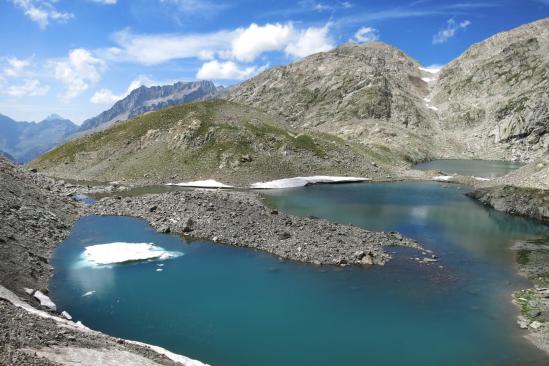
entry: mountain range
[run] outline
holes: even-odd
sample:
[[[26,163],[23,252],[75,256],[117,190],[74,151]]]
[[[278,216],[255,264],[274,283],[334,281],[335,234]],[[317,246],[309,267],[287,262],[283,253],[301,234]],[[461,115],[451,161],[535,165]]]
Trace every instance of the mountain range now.
[[[0,115],[0,150],[17,162],[25,163],[37,157],[41,154],[71,138],[77,136],[106,128],[116,122],[128,120],[149,112],[172,106],[186,103],[196,100],[204,100],[222,96],[227,92],[223,86],[216,87],[211,81],[198,81],[196,82],[178,82],[171,85],[146,87],[145,85],[131,91],[129,95],[118,101],[109,109],[101,113],[97,116],[84,121],[82,125],[78,126],[66,119],[54,114],[40,122],[17,122],[6,116]]]
[[[117,180],[121,179],[166,181],[176,176],[191,179],[195,177],[224,177],[226,181],[237,183],[310,172],[357,174],[379,177],[427,159],[444,158],[494,159],[532,161],[549,153],[549,19],[544,19],[494,36],[471,47],[459,57],[440,70],[427,69],[400,50],[381,42],[347,43],[331,51],[314,54],[289,65],[272,68],[230,89],[224,97],[229,102],[193,102],[186,108],[168,108],[69,143],[41,157],[30,165],[57,176],[73,175],[85,179]],[[302,139],[307,149],[298,149],[288,136]],[[134,136],[117,142],[116,136]],[[336,149],[329,153],[328,145]]]
[[[6,116],[0,114],[0,150],[12,157],[13,160],[22,163],[28,162],[48,150],[64,141],[78,129],[78,126],[73,123],[69,120],[53,114],[40,122],[18,122]]]

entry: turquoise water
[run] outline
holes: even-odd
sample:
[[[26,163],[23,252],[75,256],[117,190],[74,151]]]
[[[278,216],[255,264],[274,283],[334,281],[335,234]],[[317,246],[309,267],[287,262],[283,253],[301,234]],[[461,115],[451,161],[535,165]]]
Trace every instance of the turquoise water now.
[[[451,174],[458,174],[466,176],[472,176],[488,178],[493,178],[505,175],[525,165],[522,163],[507,161],[466,160],[455,160],[449,159],[447,160],[435,160],[428,162],[417,164],[414,169],[423,170],[433,170],[440,171]]]
[[[549,359],[523,339],[523,333],[515,324],[516,309],[510,302],[510,292],[528,284],[514,273],[512,253],[507,249],[512,239],[549,234],[548,228],[525,219],[512,217],[480,206],[464,196],[462,187],[435,183],[402,182],[373,184],[325,185],[263,193],[270,204],[299,215],[313,215],[378,230],[396,230],[421,241],[441,257],[437,265],[419,265],[411,258],[418,253],[409,249],[390,248],[396,258],[384,267],[321,267],[281,261],[271,255],[243,248],[235,248],[201,241],[187,242],[176,236],[157,233],[143,221],[125,217],[85,217],[78,221],[67,240],[58,247],[54,256],[55,273],[50,285],[51,294],[58,307],[90,327],[118,336],[156,344],[211,364],[223,366],[366,365],[546,365]],[[81,255],[86,245],[116,241],[151,242],[168,250],[184,252],[184,256],[161,262],[147,262],[96,268],[82,265]],[[82,297],[87,291],[96,291],[93,295]]]

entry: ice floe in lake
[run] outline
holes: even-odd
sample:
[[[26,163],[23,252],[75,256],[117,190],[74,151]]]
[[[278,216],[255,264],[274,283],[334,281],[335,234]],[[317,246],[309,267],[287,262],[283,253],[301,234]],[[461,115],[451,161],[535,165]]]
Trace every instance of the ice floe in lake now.
[[[83,294],[82,297],[87,297],[92,295],[96,293],[96,291],[94,290],[90,291],[89,291]]]
[[[87,261],[97,265],[106,265],[129,262],[153,260],[163,260],[177,257],[183,254],[179,252],[171,252],[166,250],[151,243],[137,243],[115,242],[113,243],[99,244],[86,247],[83,256]]]
[[[289,188],[302,187],[313,184],[345,183],[360,182],[369,181],[371,178],[357,177],[326,176],[310,176],[308,177],[298,177],[288,178],[276,180],[265,182],[260,182],[252,184],[251,187],[253,189],[274,189]]]
[[[232,188],[234,187],[212,179],[207,179],[209,180],[201,180],[188,182],[176,183],[168,183],[165,185],[176,186],[188,187],[201,188]]]

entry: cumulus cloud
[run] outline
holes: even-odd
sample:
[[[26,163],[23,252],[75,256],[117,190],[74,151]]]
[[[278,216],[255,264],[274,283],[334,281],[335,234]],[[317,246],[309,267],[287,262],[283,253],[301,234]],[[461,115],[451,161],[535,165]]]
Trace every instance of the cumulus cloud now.
[[[11,57],[7,59],[7,61],[8,67],[5,68],[3,72],[6,76],[13,77],[20,77],[26,68],[30,65],[31,61],[30,59],[19,59],[16,57]]]
[[[375,29],[371,27],[362,27],[355,32],[353,40],[354,41],[358,43],[363,43],[368,42],[375,41],[379,39],[379,32]]]
[[[233,40],[231,53],[237,60],[242,61],[251,62],[264,52],[279,50],[285,47],[295,32],[292,24],[267,24],[262,26],[252,23],[248,28],[237,30],[238,35]]]
[[[433,45],[445,43],[449,39],[455,36],[456,32],[462,29],[466,29],[468,27],[473,23],[467,20],[457,23],[453,18],[447,21],[446,28],[442,29],[436,34],[433,37],[432,41]]]
[[[216,60],[212,60],[203,64],[197,73],[196,77],[199,79],[218,79],[241,80],[251,77],[266,68],[264,67],[259,68],[252,66],[242,68],[232,61],[220,62]]]
[[[121,94],[116,94],[109,89],[101,89],[95,93],[89,100],[94,104],[112,104],[119,100],[123,99],[127,96],[134,90],[144,85],[145,86],[157,85],[162,84],[155,81],[147,76],[143,75],[139,75],[138,77],[131,82],[125,92]]]
[[[299,58],[307,56],[314,53],[324,52],[334,48],[333,42],[328,34],[329,30],[329,23],[323,27],[318,28],[314,27],[310,27],[297,33],[292,41],[285,47],[285,51],[288,55]]]
[[[6,90],[6,94],[7,94],[13,97],[32,96],[40,96],[46,94],[49,90],[49,86],[41,84],[38,80],[34,79],[26,79],[22,84],[9,86]]]
[[[83,92],[88,89],[89,85],[98,82],[101,77],[101,73],[105,67],[105,63],[101,60],[93,56],[90,51],[82,48],[78,48],[70,51],[67,59],[52,62],[55,78],[65,85],[66,89],[65,98],[70,99],[79,95]]]
[[[329,23],[323,27],[296,28],[292,23],[282,24],[278,23],[261,25],[252,23],[248,27],[202,34],[134,34],[128,30],[115,33],[112,38],[119,45],[102,51],[104,57],[116,61],[135,62],[147,65],[160,64],[171,60],[187,58],[197,58],[205,60],[223,59],[244,62],[254,62],[262,53],[275,51],[284,52],[291,57],[303,57],[316,52],[327,51],[335,46],[329,35]]]
[[[62,23],[74,18],[74,14],[67,12],[57,10],[54,5],[58,0],[11,0],[15,5],[22,9],[25,15],[38,24],[41,29],[45,29],[50,23],[50,21],[54,21]]]

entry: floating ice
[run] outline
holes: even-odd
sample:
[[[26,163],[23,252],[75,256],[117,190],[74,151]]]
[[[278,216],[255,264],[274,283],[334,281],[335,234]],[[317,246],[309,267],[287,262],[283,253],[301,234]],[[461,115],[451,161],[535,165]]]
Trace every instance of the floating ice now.
[[[276,189],[287,188],[302,187],[307,186],[313,184],[342,183],[361,182],[370,180],[370,178],[358,177],[325,176],[312,176],[308,177],[298,177],[288,178],[264,182],[255,183],[251,185],[251,189]]]
[[[96,293],[96,291],[94,290],[90,291],[89,291],[83,294],[82,297],[87,297],[92,295]]]
[[[160,247],[156,246],[151,243],[137,243],[115,242],[114,243],[100,244],[86,247],[83,255],[88,261],[98,265],[105,265],[119,263],[150,260],[154,259],[159,260],[164,260],[180,256],[183,253],[177,252],[169,252]]]
[[[209,180],[201,180],[188,182],[176,183],[168,183],[165,185],[178,186],[186,187],[205,188],[233,188],[233,186],[227,185],[225,184],[212,179],[207,179]]]

